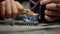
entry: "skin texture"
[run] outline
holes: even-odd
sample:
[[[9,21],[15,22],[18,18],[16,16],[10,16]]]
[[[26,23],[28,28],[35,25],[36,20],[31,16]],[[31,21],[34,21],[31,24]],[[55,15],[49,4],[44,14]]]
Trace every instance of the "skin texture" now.
[[[42,0],[40,3],[40,5],[46,5],[45,15],[45,19],[48,21],[52,22],[56,20],[60,19],[60,0]]]
[[[6,18],[10,18],[12,13],[11,6],[11,0],[5,0],[5,11],[6,9],[5,13],[6,17],[5,15]]]
[[[18,11],[18,15],[21,15],[27,11],[24,11],[24,7],[17,1],[15,1]]]
[[[15,0],[11,0],[11,4],[12,12],[12,18],[15,18],[17,16],[18,12],[16,5],[14,1]]]
[[[6,0],[0,3],[1,5],[1,17],[6,18],[13,18],[14,19],[17,15],[21,15],[25,13],[27,13],[25,12],[29,10],[25,10],[24,8],[20,3],[13,0]],[[46,5],[45,16],[45,18],[46,20],[51,22],[59,19],[60,17],[60,0],[42,0],[40,3],[40,5]],[[31,14],[33,13],[29,11],[30,14]]]
[[[24,9],[24,8],[18,1],[10,0],[6,0],[2,2],[1,3],[1,17],[9,19],[9,18],[13,18],[13,19],[17,17],[18,15],[22,15],[27,13],[34,16],[37,16],[39,14],[36,14],[30,10],[28,9]]]
[[[4,1],[2,2],[1,3],[1,17],[5,18],[5,1]]]
[[[18,14],[22,14],[24,11],[24,9],[22,5],[18,2],[13,0],[4,0],[6,1],[2,1],[0,4],[1,4],[1,12],[0,10],[1,14],[1,17],[6,18],[14,18],[12,19],[16,18],[16,17]]]

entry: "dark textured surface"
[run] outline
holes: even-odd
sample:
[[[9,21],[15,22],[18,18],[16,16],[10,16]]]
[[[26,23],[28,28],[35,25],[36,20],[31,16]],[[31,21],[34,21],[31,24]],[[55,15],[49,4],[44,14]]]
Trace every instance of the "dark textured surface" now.
[[[33,31],[21,32],[13,32],[7,33],[9,32],[4,33],[0,33],[1,34],[60,34],[60,29],[55,29],[51,30],[43,30]]]

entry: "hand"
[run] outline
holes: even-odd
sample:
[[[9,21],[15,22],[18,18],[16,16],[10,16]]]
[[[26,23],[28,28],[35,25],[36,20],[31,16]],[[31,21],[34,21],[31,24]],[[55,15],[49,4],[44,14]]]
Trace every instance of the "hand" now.
[[[24,9],[22,5],[18,2],[13,0],[6,0],[2,2],[1,3],[1,17],[4,18],[14,18],[18,15],[23,13]]]
[[[39,3],[42,5],[46,5],[45,16],[45,18],[46,20],[51,22],[59,19],[60,17],[60,0],[43,0]]]
[[[34,16],[38,16],[38,13],[35,13],[29,9],[23,9],[27,12],[24,13]]]

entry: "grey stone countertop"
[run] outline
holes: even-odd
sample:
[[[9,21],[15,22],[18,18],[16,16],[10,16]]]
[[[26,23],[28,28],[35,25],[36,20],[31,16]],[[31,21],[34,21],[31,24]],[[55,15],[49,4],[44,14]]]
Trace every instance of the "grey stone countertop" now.
[[[60,25],[55,25],[43,26],[41,25],[33,26],[21,25],[13,25],[15,26],[7,25],[0,25],[0,32],[17,32],[30,31],[41,30],[45,30],[56,29],[60,29]]]

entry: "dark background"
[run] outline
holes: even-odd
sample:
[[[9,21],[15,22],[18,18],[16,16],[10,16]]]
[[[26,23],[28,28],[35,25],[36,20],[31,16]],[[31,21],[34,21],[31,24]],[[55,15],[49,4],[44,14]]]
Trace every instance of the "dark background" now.
[[[28,0],[15,0],[17,1],[21,2],[19,3],[26,1],[30,1]]]
[[[30,1],[28,0],[15,0],[21,2],[26,1]],[[0,2],[4,1],[5,0],[0,0]]]

